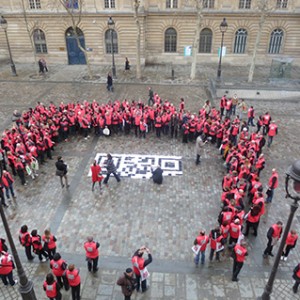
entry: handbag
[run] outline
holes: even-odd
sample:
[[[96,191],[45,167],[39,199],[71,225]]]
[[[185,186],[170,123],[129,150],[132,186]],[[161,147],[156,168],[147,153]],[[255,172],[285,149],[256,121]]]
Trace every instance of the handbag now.
[[[56,172],[56,176],[60,176],[61,177],[65,174],[64,171],[65,170],[58,170],[57,168]]]

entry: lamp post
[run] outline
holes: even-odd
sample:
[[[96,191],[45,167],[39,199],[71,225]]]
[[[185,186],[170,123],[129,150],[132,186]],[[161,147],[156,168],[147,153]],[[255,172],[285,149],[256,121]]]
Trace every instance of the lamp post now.
[[[115,23],[113,19],[111,18],[113,17],[109,17],[107,24],[110,30],[111,38],[111,45],[112,61],[112,70],[113,78],[117,78],[116,75],[116,71],[114,55],[113,40],[113,34],[115,26]]]
[[[0,18],[0,25],[3,30],[4,30],[6,38],[7,45],[10,59],[11,70],[12,72],[12,76],[17,76],[16,68],[14,63],[13,60],[10,46],[8,37],[7,30],[8,24],[6,19],[2,16]]]
[[[3,224],[6,234],[7,238],[9,242],[12,254],[13,255],[18,274],[19,278],[19,291],[23,300],[37,300],[33,287],[33,285],[32,281],[29,281],[26,275],[22,265],[11,234],[5,214],[3,208],[3,207],[0,203],[0,213]],[[2,162],[0,162],[0,183],[2,183],[2,177],[3,169]]]
[[[224,35],[228,27],[228,25],[226,19],[227,18],[223,18],[223,20],[220,25],[220,30],[222,34],[221,45],[219,60],[217,76],[217,79],[220,79],[221,75],[221,70],[222,54],[224,38]]]
[[[290,229],[293,218],[295,213],[298,208],[298,202],[300,199],[300,197],[294,193],[294,195],[290,194],[292,193],[289,189],[289,183],[292,179],[294,192],[298,194],[300,193],[300,160],[297,160],[293,165],[289,167],[286,176],[285,184],[286,194],[286,198],[290,198],[295,201],[291,204],[290,213],[288,219],[280,245],[270,274],[269,278],[262,295],[259,299],[266,300],[270,300],[270,295],[272,292],[273,285],[279,264],[283,249],[285,245],[286,239]]]

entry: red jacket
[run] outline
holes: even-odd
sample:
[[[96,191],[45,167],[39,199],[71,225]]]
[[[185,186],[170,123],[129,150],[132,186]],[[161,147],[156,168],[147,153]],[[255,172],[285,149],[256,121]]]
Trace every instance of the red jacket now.
[[[75,269],[73,271],[67,270],[66,272],[66,276],[68,280],[70,286],[73,287],[78,286],[81,282],[80,276],[79,274],[79,270]]]

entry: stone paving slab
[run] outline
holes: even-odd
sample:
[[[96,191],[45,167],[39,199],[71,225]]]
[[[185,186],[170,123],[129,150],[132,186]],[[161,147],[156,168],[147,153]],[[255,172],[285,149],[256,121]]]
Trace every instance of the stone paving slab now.
[[[54,161],[49,161],[41,167],[40,176],[33,182],[30,178],[28,187],[21,187],[17,179],[15,184],[17,192],[17,207],[6,210],[12,233],[23,261],[27,267],[23,252],[17,241],[18,232],[21,225],[27,223],[31,231],[34,227],[42,231],[48,226],[52,228],[58,239],[58,250],[71,261],[80,266],[84,283],[82,290],[85,299],[121,299],[120,289],[115,284],[116,279],[128,265],[133,251],[142,244],[147,243],[154,254],[154,260],[149,269],[151,273],[149,293],[136,295],[133,299],[193,299],[194,295],[199,299],[231,299],[232,294],[237,299],[252,299],[261,294],[273,260],[263,260],[261,255],[266,243],[266,232],[268,227],[280,218],[285,222],[289,211],[289,201],[285,200],[283,184],[276,190],[273,203],[268,207],[260,225],[258,238],[250,237],[250,255],[241,273],[241,281],[237,284],[230,281],[232,262],[225,256],[221,264],[206,264],[203,269],[195,269],[192,262],[191,245],[200,228],[212,229],[216,222],[216,216],[219,211],[220,185],[224,170],[216,149],[208,144],[200,168],[194,165],[194,144],[183,145],[180,139],[172,140],[163,136],[158,143],[156,138],[150,134],[145,141],[131,137],[116,136],[85,141],[80,137],[72,138],[70,142],[57,145],[54,155],[62,154],[69,166],[70,191],[61,190],[58,179],[54,174]],[[162,186],[156,186],[149,180],[131,180],[126,178],[119,184],[111,177],[108,187],[101,193],[91,192],[91,180],[87,176],[90,165],[97,152],[183,155],[184,174],[180,177],[167,177]],[[261,177],[263,184],[266,185],[271,169],[275,166],[279,171],[282,184],[286,169],[294,160],[299,159],[299,144],[294,140],[300,133],[299,102],[289,101],[284,103],[267,101],[251,101],[259,115],[268,109],[274,119],[279,121],[279,133],[271,148],[265,151],[267,163]],[[61,101],[96,98],[105,101],[111,97],[102,86],[87,84],[75,89],[73,84],[64,84],[43,83],[46,89],[34,89],[22,98],[23,83],[18,85],[20,94],[18,108],[27,108],[39,99],[48,105],[52,99],[56,104]],[[288,261],[280,265],[274,289],[274,299],[293,299],[291,273],[293,268],[300,259],[299,251],[293,250]],[[86,272],[82,244],[86,237],[92,233],[100,242],[104,268],[95,279]],[[196,111],[203,105],[206,93],[203,89],[192,86],[184,90],[180,87],[173,86],[168,89],[162,86],[155,86],[155,90],[178,103],[181,95],[186,95],[186,105],[189,110]],[[15,94],[4,93],[8,90],[17,90],[12,81],[0,84],[0,90],[5,100],[3,106],[5,110],[1,117],[0,127],[5,128],[10,122],[10,117],[14,107]],[[30,266],[33,271],[29,275],[34,281],[38,299],[45,299],[41,286],[48,268],[34,261]],[[120,89],[113,95],[122,99],[130,96],[147,98],[146,86],[130,85]],[[292,226],[300,233],[299,222],[296,217]],[[11,289],[7,297],[18,299]],[[6,291],[0,283],[0,295]],[[89,298],[88,292],[91,288],[93,295]],[[63,298],[69,300],[69,292]],[[4,232],[1,224],[0,232]]]

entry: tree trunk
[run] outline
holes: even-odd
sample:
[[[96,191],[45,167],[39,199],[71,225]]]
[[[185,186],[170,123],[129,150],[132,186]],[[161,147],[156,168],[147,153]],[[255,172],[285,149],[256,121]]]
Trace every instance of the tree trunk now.
[[[199,45],[200,33],[202,25],[202,21],[203,17],[202,13],[203,9],[203,2],[201,1],[195,0],[195,3],[197,11],[197,22],[195,31],[195,35],[192,48],[192,58],[191,71],[190,78],[191,80],[195,79],[196,75],[197,57],[198,49]]]
[[[258,30],[257,34],[254,48],[250,67],[248,77],[248,81],[250,84],[253,80],[254,73],[256,61],[257,51],[259,46],[263,28],[263,26],[265,22],[266,16],[266,12],[267,0],[263,0],[264,2],[262,3],[261,12]]]
[[[141,47],[140,43],[141,37],[141,32],[140,23],[138,17],[139,2],[140,1],[136,0],[134,2],[134,17],[136,24],[137,31],[136,44],[136,79],[141,79]]]
[[[39,74],[39,70],[37,66],[37,58],[35,46],[33,41],[33,37],[31,33],[30,32],[27,17],[26,9],[25,5],[24,0],[21,1],[22,7],[24,18],[26,29],[26,30],[28,34],[31,46],[34,59],[34,63],[37,77]]]

